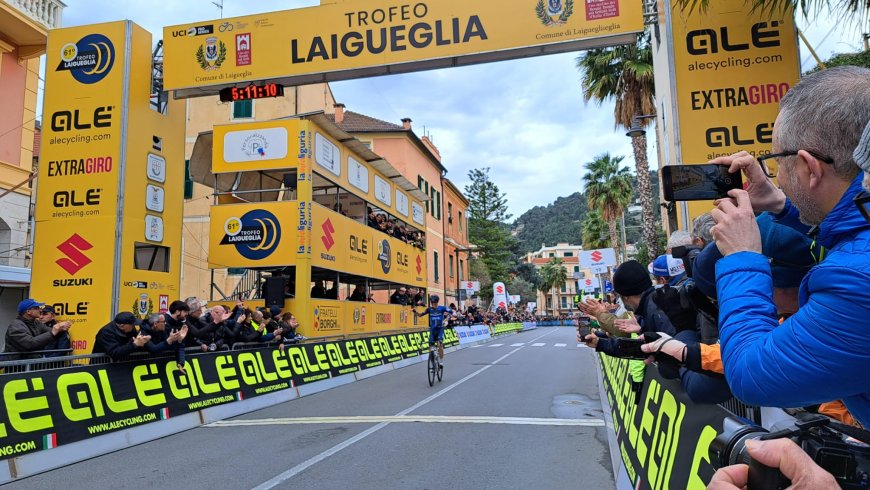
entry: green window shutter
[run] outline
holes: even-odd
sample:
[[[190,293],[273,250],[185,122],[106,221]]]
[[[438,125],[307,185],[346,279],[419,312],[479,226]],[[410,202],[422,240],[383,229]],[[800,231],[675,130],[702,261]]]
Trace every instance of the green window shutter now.
[[[193,183],[192,179],[190,175],[190,161],[185,159],[185,166],[184,189],[184,199],[192,199],[193,195]]]
[[[253,100],[244,100],[242,101],[237,101],[233,102],[233,118],[253,118]]]
[[[439,282],[439,268],[438,253],[437,251],[433,251],[434,257],[434,279],[436,283]]]

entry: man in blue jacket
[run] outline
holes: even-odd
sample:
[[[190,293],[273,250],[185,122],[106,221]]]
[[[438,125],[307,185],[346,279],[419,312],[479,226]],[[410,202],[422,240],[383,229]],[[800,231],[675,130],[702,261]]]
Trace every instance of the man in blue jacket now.
[[[856,67],[837,67],[807,76],[783,98],[773,133],[772,154],[761,157],[762,164],[745,151],[713,161],[731,165],[731,172],[742,171],[748,182],[746,190],[730,191],[730,199],[720,200],[712,213],[716,223],[712,233],[724,257],[716,265],[721,351],[726,377],[735,396],[751,404],[784,407],[804,406],[841,398],[855,418],[865,426],[870,425],[870,377],[863,375],[870,364],[870,340],[865,319],[870,318],[870,226],[853,201],[861,190],[862,175],[852,155],[870,118],[870,70]],[[798,311],[778,327],[770,265],[761,252],[761,239],[754,212],[771,211],[776,221],[809,234],[826,252],[801,283]],[[777,188],[768,177],[776,177],[782,189]]]

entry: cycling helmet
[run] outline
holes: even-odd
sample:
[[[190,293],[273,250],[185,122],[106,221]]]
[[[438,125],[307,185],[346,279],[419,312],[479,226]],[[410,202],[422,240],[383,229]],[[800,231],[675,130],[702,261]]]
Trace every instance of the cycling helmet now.
[[[436,303],[440,301],[440,299],[438,295],[432,295],[428,298],[430,299],[430,303]]]

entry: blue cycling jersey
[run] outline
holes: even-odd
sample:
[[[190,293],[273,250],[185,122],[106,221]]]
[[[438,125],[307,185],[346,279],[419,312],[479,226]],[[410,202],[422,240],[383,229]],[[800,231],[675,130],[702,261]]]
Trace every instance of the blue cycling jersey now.
[[[429,316],[430,329],[442,327],[445,315],[445,314],[450,313],[452,314],[452,310],[442,305],[435,307],[429,307],[422,313],[418,316],[430,315]]]

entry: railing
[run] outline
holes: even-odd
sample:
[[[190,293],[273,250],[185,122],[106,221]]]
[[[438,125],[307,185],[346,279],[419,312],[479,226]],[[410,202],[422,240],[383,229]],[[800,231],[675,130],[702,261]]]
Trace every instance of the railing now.
[[[62,13],[63,9],[66,5],[62,2],[58,0],[8,0],[11,4],[30,17],[43,25],[48,29],[60,27],[62,22]]]

